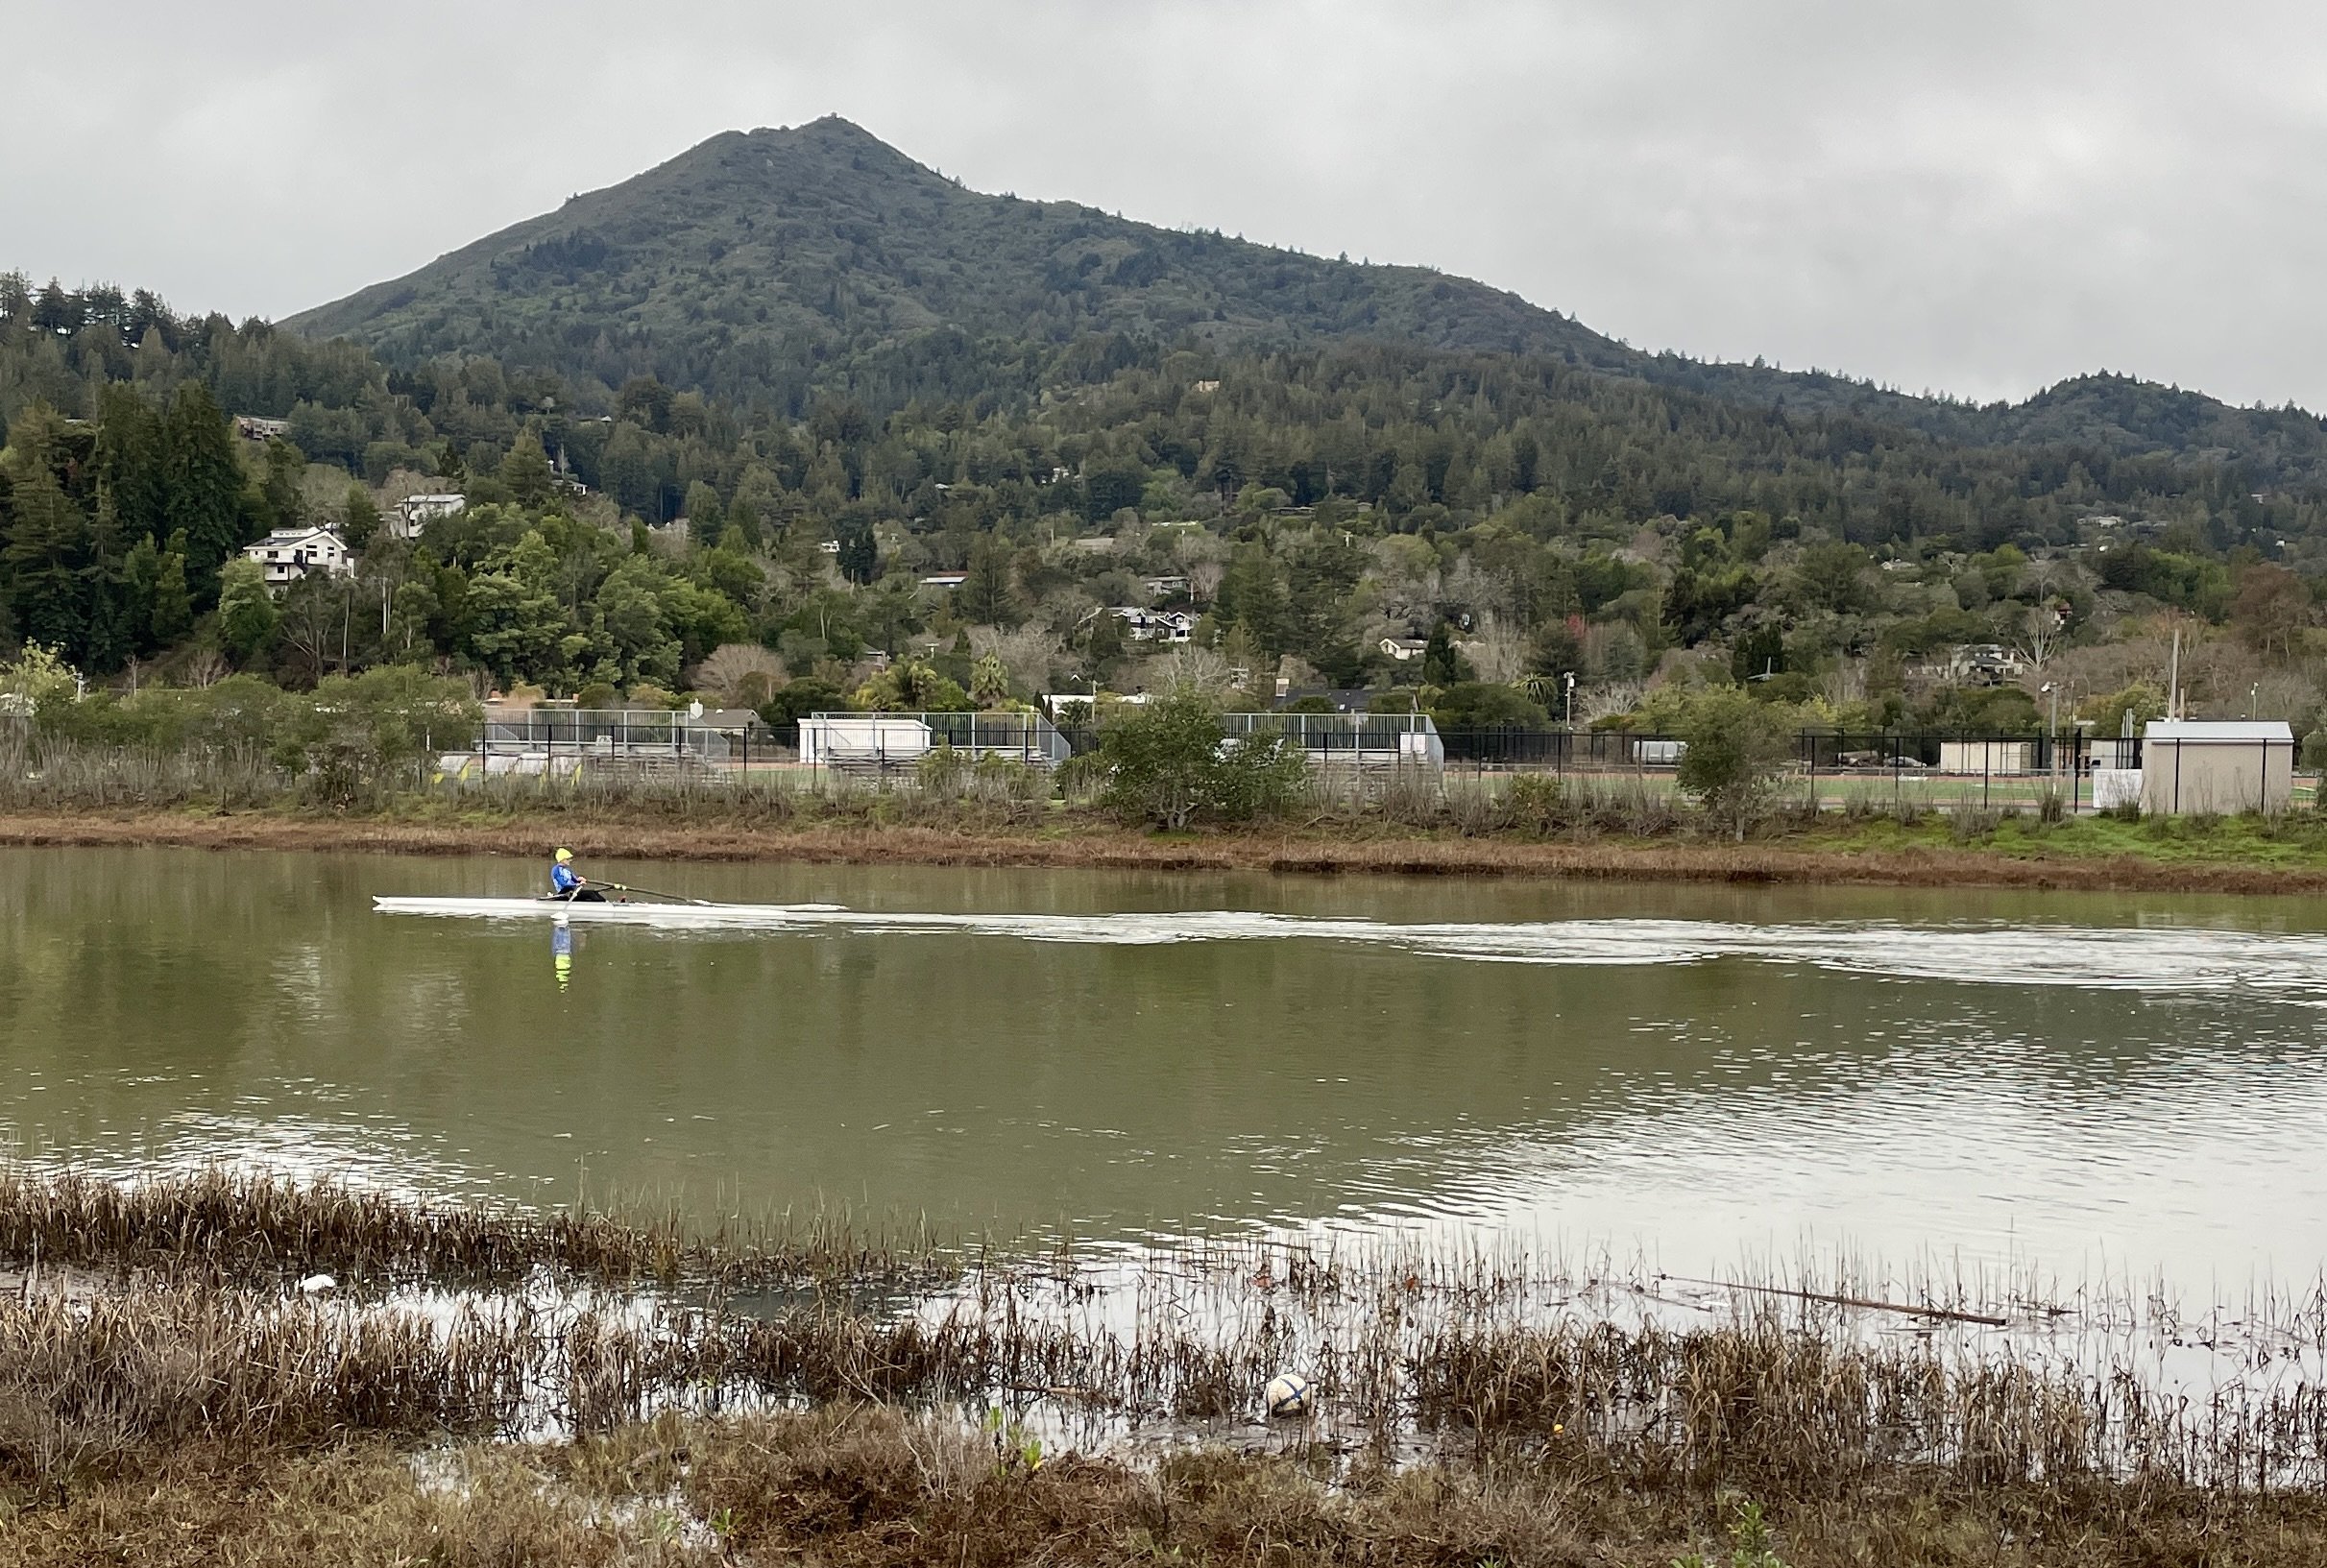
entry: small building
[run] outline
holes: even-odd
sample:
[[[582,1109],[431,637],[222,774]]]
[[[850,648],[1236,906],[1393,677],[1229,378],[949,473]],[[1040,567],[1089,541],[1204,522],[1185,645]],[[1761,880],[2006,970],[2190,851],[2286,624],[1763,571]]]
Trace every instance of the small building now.
[[[949,591],[961,587],[967,580],[967,572],[941,572],[923,576],[919,581],[921,586]]]
[[[290,425],[289,420],[244,415],[237,415],[234,421],[237,434],[246,440],[262,444],[273,439],[287,438]]]
[[[2025,740],[1978,739],[1975,740],[1942,740],[1940,747],[1939,772],[1951,775],[1991,777],[2025,775],[2034,771],[2034,742]]]
[[[2286,721],[2216,721],[2162,720],[2149,722],[2144,734],[2141,800],[2144,814],[2169,815],[2206,813],[2278,812],[2291,803],[2295,745],[2291,727]]]
[[[1403,663],[1423,657],[1427,651],[1428,644],[1426,639],[1384,637],[1378,643],[1380,651],[1394,662]]]
[[[396,504],[393,530],[400,539],[415,538],[429,521],[457,515],[466,509],[466,496],[460,494],[445,493],[406,496]]]
[[[279,589],[311,573],[351,577],[354,570],[353,559],[345,543],[329,528],[279,529],[263,540],[245,548],[244,555],[261,566],[267,586]]]

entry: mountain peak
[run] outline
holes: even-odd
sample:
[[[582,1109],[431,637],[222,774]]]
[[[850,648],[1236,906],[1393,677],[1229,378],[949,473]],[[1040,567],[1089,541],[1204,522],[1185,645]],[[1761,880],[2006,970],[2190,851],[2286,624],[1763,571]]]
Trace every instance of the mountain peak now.
[[[867,361],[952,353],[931,337],[1066,344],[1089,336],[1297,345],[1367,338],[1427,348],[1550,352],[1611,363],[1636,357],[1566,320],[1497,289],[1417,268],[1363,267],[1200,233],[1135,224],[1071,203],[1027,202],[967,190],[838,114],[796,126],[720,133],[647,172],[473,243],[409,275],[292,318],[287,325],[314,334],[351,336],[397,362],[472,350],[611,387],[639,373],[744,401],[794,397],[805,376],[828,377]]]
[[[733,401],[804,408],[821,387],[838,386],[871,405],[1035,390],[1049,364],[1079,343],[1108,359],[1129,343],[1270,349],[1372,340],[1400,349],[1531,354],[1803,417],[1836,412],[1900,422],[1951,440],[2097,437],[2121,451],[2233,447],[2214,400],[2106,375],[2069,380],[2014,410],[1914,398],[1840,377],[1641,353],[1507,292],[1422,268],[1342,263],[1199,231],[1164,230],[1071,203],[1023,201],[968,190],[836,113],[795,127],[722,132],[646,172],[474,242],[409,275],[292,318],[285,325],[316,335],[348,336],[404,365],[448,353],[483,353],[609,391],[640,374]],[[2264,422],[2305,443],[2316,439],[2316,421],[2291,411]]]

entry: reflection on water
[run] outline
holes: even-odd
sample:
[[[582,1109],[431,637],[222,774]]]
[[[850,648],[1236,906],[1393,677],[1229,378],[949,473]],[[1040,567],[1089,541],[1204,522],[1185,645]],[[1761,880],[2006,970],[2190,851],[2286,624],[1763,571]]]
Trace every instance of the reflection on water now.
[[[2327,1261],[2321,1047],[2327,910],[2316,903],[784,867],[656,868],[675,892],[791,908],[723,930],[376,915],[373,894],[513,896],[532,891],[528,863],[152,852],[15,851],[0,854],[0,1003],[10,1025],[0,1112],[24,1146],[106,1163],[242,1154],[424,1187],[562,1200],[582,1185],[715,1208],[836,1200],[962,1224],[1133,1238],[1244,1224],[1478,1223],[1648,1252],[1680,1272],[1816,1245],[2037,1259],[2066,1274],[2163,1265],[2199,1284],[2260,1269],[2308,1276]]]

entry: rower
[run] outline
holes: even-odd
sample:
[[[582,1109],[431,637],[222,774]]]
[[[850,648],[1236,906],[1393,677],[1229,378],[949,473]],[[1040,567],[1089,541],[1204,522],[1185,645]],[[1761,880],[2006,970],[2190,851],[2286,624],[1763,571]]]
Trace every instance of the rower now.
[[[604,896],[589,886],[586,880],[574,868],[572,852],[565,847],[555,851],[551,875],[552,886],[551,898],[557,901],[605,903]]]

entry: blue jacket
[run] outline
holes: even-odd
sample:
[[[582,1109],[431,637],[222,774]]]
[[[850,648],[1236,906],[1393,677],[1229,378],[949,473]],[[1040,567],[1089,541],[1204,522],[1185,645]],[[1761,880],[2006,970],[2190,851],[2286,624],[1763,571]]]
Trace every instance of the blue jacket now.
[[[569,863],[559,862],[553,864],[551,876],[554,893],[561,894],[570,893],[582,884],[582,879]]]

